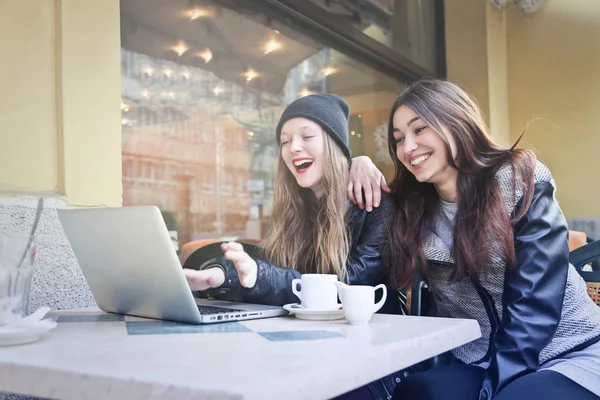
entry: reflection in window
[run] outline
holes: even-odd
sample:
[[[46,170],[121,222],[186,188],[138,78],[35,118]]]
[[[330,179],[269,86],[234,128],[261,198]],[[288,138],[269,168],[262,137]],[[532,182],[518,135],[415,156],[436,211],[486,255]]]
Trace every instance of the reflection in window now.
[[[310,0],[324,9],[335,17],[339,24],[351,26],[409,59],[432,72],[436,70],[436,41],[435,4],[437,0],[348,0],[341,1],[319,0]]]
[[[266,18],[255,13],[241,14],[205,0],[202,7],[190,8],[188,1],[121,0],[122,50],[122,103],[123,205],[155,204],[175,218],[179,227],[179,238],[181,242],[208,237],[263,238],[269,216],[273,194],[273,182],[279,151],[275,139],[275,129],[279,116],[288,103],[308,93],[329,92],[343,96],[351,105],[350,146],[354,155],[367,154],[377,161],[384,171],[391,168],[383,133],[378,129],[388,119],[388,109],[403,85],[334,50],[325,47],[288,27],[272,22],[267,26]]]

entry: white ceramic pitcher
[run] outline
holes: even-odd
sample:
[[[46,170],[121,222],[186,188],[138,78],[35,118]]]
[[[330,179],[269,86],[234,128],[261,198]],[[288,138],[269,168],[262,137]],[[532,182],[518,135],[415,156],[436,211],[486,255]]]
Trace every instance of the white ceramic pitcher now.
[[[385,302],[387,297],[387,289],[384,284],[380,284],[374,287],[362,285],[350,285],[340,282],[335,282],[338,291],[338,295],[342,303],[345,317],[350,325],[367,325],[373,314],[379,310]],[[380,301],[375,304],[375,291],[379,289],[383,290],[383,295]]]

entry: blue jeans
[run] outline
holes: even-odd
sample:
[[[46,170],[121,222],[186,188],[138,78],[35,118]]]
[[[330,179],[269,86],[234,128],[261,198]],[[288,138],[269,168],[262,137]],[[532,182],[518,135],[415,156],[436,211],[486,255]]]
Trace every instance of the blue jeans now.
[[[334,398],[333,400],[390,400],[397,385],[417,370],[421,371],[421,364],[420,364],[407,369],[399,371],[377,380],[366,385]]]
[[[393,400],[410,400],[414,399],[423,400],[477,400],[485,371],[482,367],[460,364],[431,370],[411,375],[398,384],[394,392]],[[557,400],[571,399],[584,400],[598,400],[597,396],[563,375],[553,371],[547,370],[533,373],[520,377],[509,384],[492,400],[509,400],[532,399]]]

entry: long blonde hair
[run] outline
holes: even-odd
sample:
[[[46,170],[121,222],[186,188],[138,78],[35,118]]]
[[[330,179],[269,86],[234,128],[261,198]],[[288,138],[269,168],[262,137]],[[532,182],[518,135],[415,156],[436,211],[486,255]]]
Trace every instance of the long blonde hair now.
[[[280,152],[274,186],[274,195],[271,224],[265,244],[266,254],[269,261],[278,265],[295,269],[303,273],[337,274],[340,280],[345,280],[347,276],[346,262],[348,257],[350,239],[346,227],[345,216],[348,205],[346,194],[346,184],[348,180],[349,168],[348,160],[327,133],[323,132],[326,153],[322,182],[324,192],[318,200],[310,189],[300,187],[283,160]]]

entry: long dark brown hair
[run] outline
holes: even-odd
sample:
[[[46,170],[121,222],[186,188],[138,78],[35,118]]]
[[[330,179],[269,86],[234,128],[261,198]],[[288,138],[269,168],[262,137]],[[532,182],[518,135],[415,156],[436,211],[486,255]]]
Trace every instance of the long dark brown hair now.
[[[458,205],[453,234],[453,253],[455,264],[451,279],[455,281],[467,276],[475,283],[479,283],[481,272],[491,261],[493,245],[500,245],[510,267],[516,263],[515,256],[513,230],[514,225],[526,212],[533,194],[533,178],[536,161],[535,155],[531,151],[515,148],[521,138],[510,148],[503,148],[492,140],[479,108],[473,99],[457,85],[444,80],[423,80],[413,84],[401,93],[394,103],[390,114],[388,128],[388,149],[395,165],[395,175],[390,185],[392,195],[399,208],[389,232],[387,248],[384,254],[385,276],[389,283],[398,288],[405,289],[409,287],[416,271],[427,277],[427,265],[422,242],[424,232],[431,225],[439,207],[439,196],[432,183],[420,183],[412,173],[407,170],[396,155],[396,141],[393,135],[393,116],[402,105],[408,107],[444,140],[449,165],[458,171],[457,183]],[[514,179],[513,195],[516,199],[516,186],[523,189],[523,198],[510,216],[495,175],[502,165],[511,165]],[[442,132],[442,124],[456,141],[456,153],[454,159],[447,140]]]

